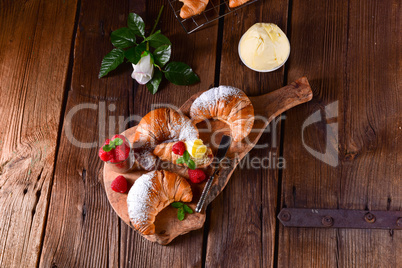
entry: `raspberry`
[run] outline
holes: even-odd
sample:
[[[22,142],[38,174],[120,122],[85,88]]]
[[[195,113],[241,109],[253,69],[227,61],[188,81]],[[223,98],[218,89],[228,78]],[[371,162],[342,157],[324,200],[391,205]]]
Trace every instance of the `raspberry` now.
[[[104,144],[99,150],[99,157],[100,157],[102,161],[106,162],[110,160],[113,156],[111,152],[112,151],[106,152],[104,151],[103,148],[104,145],[108,145],[110,141],[110,139],[107,139],[104,143]]]
[[[178,155],[183,155],[186,150],[186,146],[184,142],[180,141],[176,143],[175,143],[172,148],[173,153],[177,154]]]
[[[205,174],[201,169],[197,169],[193,170],[189,169],[188,172],[190,179],[191,182],[195,183],[199,183],[205,180],[206,179],[206,175]]]
[[[130,151],[130,147],[129,144],[124,136],[117,134],[119,135],[114,135],[111,140],[113,141],[114,139],[119,138],[123,140],[123,144],[117,146],[113,149],[110,151],[112,156],[110,160],[111,163],[116,163],[121,162],[127,159],[129,155]]]
[[[99,157],[100,157],[102,161],[106,162],[110,161],[112,163],[117,163],[121,162],[125,160],[129,157],[130,150],[130,146],[126,138],[122,135],[115,135],[111,139],[107,139],[103,145],[99,150]],[[104,151],[103,147],[106,145],[111,145],[109,144],[117,138],[120,138],[124,142],[120,145],[112,145],[112,149],[108,152]]]
[[[116,146],[116,148],[111,151],[113,156],[113,157],[110,161],[110,162],[115,163],[121,162],[127,159],[129,155],[130,149],[130,147],[125,143],[121,144],[123,145]]]
[[[111,184],[111,187],[113,191],[121,193],[126,193],[127,191],[127,182],[125,177],[123,176],[119,176],[115,178]]]

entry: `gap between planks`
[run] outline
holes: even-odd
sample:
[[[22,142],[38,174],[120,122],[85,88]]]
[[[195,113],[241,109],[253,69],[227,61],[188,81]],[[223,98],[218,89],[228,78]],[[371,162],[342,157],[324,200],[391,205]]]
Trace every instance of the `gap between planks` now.
[[[220,80],[220,73],[222,53],[223,34],[224,30],[224,17],[219,18],[217,36],[216,54],[215,69],[214,83],[214,87],[218,87]],[[202,260],[202,268],[206,267],[207,247],[209,232],[210,223],[211,209],[211,203],[206,209],[206,219],[204,225],[203,240],[201,260]],[[220,5],[219,16],[223,15],[225,10],[225,5]]]
[[[275,228],[274,249],[273,262],[273,266],[278,268],[279,241],[279,228],[280,222],[276,215],[278,215],[282,206],[282,186],[283,170],[279,168],[278,172],[278,176],[277,199],[276,203]],[[288,39],[291,40],[292,11],[293,0],[288,0],[287,28],[286,33]],[[285,122],[285,121],[281,119],[280,132],[280,138],[279,157],[283,157],[284,147]],[[289,83],[288,78],[289,65],[289,61],[285,63],[284,68],[283,86]],[[284,114],[286,117],[286,112]]]

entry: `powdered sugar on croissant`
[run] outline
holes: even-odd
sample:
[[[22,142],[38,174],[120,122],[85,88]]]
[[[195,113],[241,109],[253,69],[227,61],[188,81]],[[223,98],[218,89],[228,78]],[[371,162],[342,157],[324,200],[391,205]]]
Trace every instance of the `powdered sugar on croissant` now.
[[[251,102],[244,92],[237,88],[226,86],[220,86],[211,89],[201,94],[193,103],[190,109],[190,115],[195,123],[208,119],[217,119],[222,121],[229,125],[234,141],[240,141],[247,136],[250,132],[254,123],[254,110]]]
[[[183,141],[197,139],[199,135],[198,130],[194,123],[186,116],[171,108],[160,108],[152,111],[143,117],[137,127],[133,141],[133,145],[138,163],[146,170],[151,170],[155,168],[157,157],[152,154],[153,149],[159,144],[166,142]]]
[[[154,224],[156,216],[159,212],[173,202],[191,202],[193,196],[190,185],[185,179],[174,173],[166,171],[153,171],[143,175],[135,181],[128,194],[127,201],[129,217],[135,229],[145,235],[151,235],[155,233],[155,226]]]

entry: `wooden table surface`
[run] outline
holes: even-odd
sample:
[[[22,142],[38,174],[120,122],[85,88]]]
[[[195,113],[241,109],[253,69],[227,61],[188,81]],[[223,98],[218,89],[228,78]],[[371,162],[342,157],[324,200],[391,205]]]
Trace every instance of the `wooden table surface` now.
[[[141,14],[150,28],[161,5],[169,3],[165,0],[145,1],[38,0],[20,1],[5,0],[0,2],[0,111],[0,267],[322,267],[402,267],[402,232],[385,230],[285,228],[275,218],[282,207],[383,210],[402,210],[402,165],[401,14],[401,2],[396,0],[359,1],[285,0],[262,0],[233,13],[190,35],[186,35],[167,5],[159,26],[173,43],[172,59],[189,63],[201,78],[201,82],[192,86],[176,86],[165,82],[157,94],[151,95],[144,86],[138,86],[130,77],[133,68],[127,64],[103,79],[97,79],[102,57],[111,50],[110,32],[124,26],[129,12]],[[150,110],[152,104],[169,103],[179,106],[192,94],[220,84],[230,85],[243,89],[248,95],[258,95],[272,91],[304,75],[308,77],[314,93],[313,101],[286,112],[286,118],[276,123],[277,131],[264,134],[259,143],[270,143],[269,147],[250,151],[250,157],[282,156],[286,161],[285,169],[237,169],[226,188],[209,207],[204,228],[179,237],[167,246],[150,243],[121,221],[108,203],[102,183],[102,163],[97,155],[97,143],[118,130],[113,121],[133,115],[143,116]],[[277,23],[286,33],[291,43],[291,55],[285,66],[272,73],[255,73],[241,64],[237,51],[237,44],[242,34],[253,24],[260,21]],[[318,110],[324,119],[304,129],[304,140],[309,147],[322,153],[330,149],[338,153],[337,166],[328,165],[310,154],[302,142],[302,126],[304,121]],[[70,129],[77,140],[87,142],[90,148],[80,148],[73,145],[66,135]],[[338,111],[336,119],[325,117],[328,105],[335,102]],[[83,104],[87,107],[71,118],[73,108]],[[137,123],[134,118],[126,127]]]

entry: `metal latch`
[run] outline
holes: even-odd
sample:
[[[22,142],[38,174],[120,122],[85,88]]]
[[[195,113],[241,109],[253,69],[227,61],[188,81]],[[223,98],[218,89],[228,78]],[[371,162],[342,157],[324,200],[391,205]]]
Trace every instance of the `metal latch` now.
[[[393,229],[398,230],[402,229],[402,211],[376,211],[358,210],[336,209],[315,209],[293,208],[284,208],[279,213],[278,218],[285,227],[306,227],[343,228],[366,229]]]

